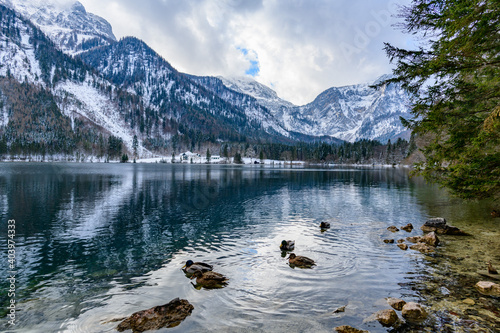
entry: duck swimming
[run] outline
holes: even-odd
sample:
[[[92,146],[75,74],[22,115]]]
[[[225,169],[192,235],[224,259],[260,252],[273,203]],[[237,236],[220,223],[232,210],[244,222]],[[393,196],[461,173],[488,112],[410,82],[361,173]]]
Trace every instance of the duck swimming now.
[[[314,260],[311,259],[303,256],[296,256],[294,253],[290,253],[289,258],[288,257],[290,266],[295,267],[295,266],[301,268],[310,268],[315,264]]]
[[[224,287],[227,283],[228,279],[222,274],[210,271],[203,272],[198,270],[193,273],[192,279],[196,278],[196,284],[194,288],[199,289],[202,287],[209,289],[220,288]]]
[[[320,228],[323,229],[325,229],[330,228],[330,223],[328,222],[321,222],[320,224]]]
[[[283,251],[290,251],[294,250],[295,242],[296,241],[288,240],[283,240],[280,245],[280,249]]]
[[[212,271],[213,267],[214,266],[201,262],[194,262],[191,260],[187,260],[185,265],[182,268],[185,273],[188,273],[192,274],[198,271],[204,272],[208,271]]]

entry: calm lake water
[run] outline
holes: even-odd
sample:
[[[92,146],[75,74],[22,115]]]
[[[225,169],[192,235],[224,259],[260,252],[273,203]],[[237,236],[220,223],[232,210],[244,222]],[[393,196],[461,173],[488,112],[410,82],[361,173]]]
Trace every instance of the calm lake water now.
[[[420,226],[430,217],[444,216],[450,223],[479,235],[466,240],[469,248],[484,245],[484,239],[493,243],[478,254],[472,248],[466,260],[479,264],[489,259],[500,262],[498,243],[498,219],[490,218],[491,203],[467,204],[447,196],[445,192],[418,179],[409,178],[408,170],[396,168],[354,168],[298,169],[247,166],[146,164],[66,164],[4,163],[0,165],[1,307],[1,330],[12,332],[114,332],[118,323],[108,321],[167,302],[176,297],[184,298],[194,305],[193,313],[177,327],[161,330],[157,332],[333,332],[333,327],[345,324],[375,332],[389,331],[377,322],[364,321],[374,312],[389,308],[383,298],[396,297],[424,303],[431,308],[455,290],[451,284],[441,291],[443,297],[430,303],[420,282],[432,280],[432,275],[454,273],[450,262],[456,263],[464,241],[445,237],[436,257],[424,255],[411,250],[402,251],[394,244],[384,244],[383,239],[421,235]],[[212,263],[216,271],[230,278],[228,286],[217,290],[196,290],[180,269],[187,259]],[[10,218],[16,220],[16,327],[9,326],[5,314],[10,299],[7,295],[7,222]],[[318,263],[313,269],[290,268],[278,248],[282,239],[296,240],[295,254],[308,256]],[[391,225],[402,226],[410,222],[416,227],[413,232],[390,233],[386,228]],[[320,221],[329,221],[332,228],[322,233],[319,228]],[[332,314],[340,306],[347,306],[344,313]],[[454,256],[441,254],[447,247]]]

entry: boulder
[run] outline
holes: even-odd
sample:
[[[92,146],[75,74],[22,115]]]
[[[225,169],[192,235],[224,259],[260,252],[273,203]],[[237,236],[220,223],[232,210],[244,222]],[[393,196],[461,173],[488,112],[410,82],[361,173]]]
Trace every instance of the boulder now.
[[[411,249],[419,251],[422,253],[429,253],[434,252],[434,247],[428,245],[424,243],[416,243],[418,244],[411,245],[410,248]]]
[[[403,243],[400,243],[396,245],[402,250],[406,250],[408,249],[408,245]]]
[[[392,232],[397,232],[400,230],[395,226],[391,226],[386,229]]]
[[[407,321],[412,322],[419,322],[425,320],[427,317],[427,313],[423,307],[419,304],[414,302],[408,302],[403,306],[402,311],[402,315]]]
[[[149,309],[136,312],[121,322],[116,329],[120,332],[131,329],[134,333],[139,332],[143,332],[147,330],[156,330],[165,327],[173,327],[178,325],[188,316],[189,316],[194,308],[187,300],[176,298],[166,304],[154,307]]]
[[[403,307],[406,303],[404,300],[390,297],[386,299],[388,303],[392,308],[396,310],[401,311]]]
[[[466,235],[468,234],[464,232],[458,228],[453,226],[447,225],[446,219],[442,218],[433,218],[428,220],[427,220],[421,228],[424,232],[430,232],[434,231],[438,234],[455,235]]]
[[[398,323],[399,319],[396,312],[392,309],[384,309],[386,310],[381,310],[375,313],[375,317],[377,321],[385,327],[389,327],[393,326]]]
[[[407,237],[406,240],[412,243],[416,243],[421,242],[422,238],[421,236],[414,236],[410,237]]]
[[[429,233],[428,233],[421,238],[421,242],[423,242],[427,244],[428,245],[435,247],[439,244],[439,240],[435,232],[433,231]]]
[[[500,295],[500,285],[493,282],[485,281],[479,281],[475,286],[478,291],[484,294],[492,296],[496,296],[499,297]]]
[[[399,228],[408,232],[411,232],[413,229],[414,228],[412,224],[410,223],[408,223],[408,224],[402,227]]]
[[[343,325],[341,326],[335,327],[334,330],[339,333],[369,333],[369,331],[364,330],[360,330],[347,325]]]

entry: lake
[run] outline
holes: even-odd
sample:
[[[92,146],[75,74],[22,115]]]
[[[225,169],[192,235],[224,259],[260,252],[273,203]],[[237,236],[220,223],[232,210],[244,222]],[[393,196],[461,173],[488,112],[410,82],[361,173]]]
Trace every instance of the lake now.
[[[375,312],[389,307],[383,298],[393,297],[424,303],[435,316],[420,327],[402,326],[399,331],[416,331],[431,327],[444,331],[473,324],[460,321],[471,319],[477,327],[492,331],[500,327],[494,311],[483,306],[470,283],[480,281],[476,273],[488,259],[500,264],[498,219],[490,218],[491,202],[468,203],[449,197],[444,191],[417,178],[410,178],[408,169],[366,167],[292,168],[260,166],[154,164],[0,163],[1,266],[1,329],[10,332],[114,332],[118,323],[109,321],[167,302],[176,297],[187,299],[194,307],[192,314],[177,327],[159,330],[165,332],[333,332],[333,327],[345,324],[375,332],[388,332],[379,323],[365,320]],[[475,235],[470,237],[444,236],[435,254],[425,255],[412,250],[402,251],[394,244],[385,244],[384,239],[397,239],[422,234],[420,227],[428,218],[439,216]],[[180,269],[188,259],[214,264],[214,271],[227,275],[229,283],[223,290],[196,289]],[[5,316],[11,298],[4,291],[8,290],[7,220],[15,220],[16,282],[16,326],[9,325]],[[311,269],[290,268],[278,247],[283,239],[296,240],[295,254],[313,258],[317,264]],[[411,233],[387,231],[389,225],[402,226],[412,222],[415,228]],[[476,300],[476,305],[467,308],[460,303],[467,296]],[[321,221],[331,222],[331,228],[323,232],[318,228]],[[498,307],[498,299],[486,297],[489,306]],[[340,306],[346,306],[345,312],[332,314]]]

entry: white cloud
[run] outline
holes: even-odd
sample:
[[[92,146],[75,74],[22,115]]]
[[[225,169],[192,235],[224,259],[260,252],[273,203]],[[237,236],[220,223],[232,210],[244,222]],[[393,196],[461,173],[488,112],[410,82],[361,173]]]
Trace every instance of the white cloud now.
[[[117,37],[134,36],[143,40],[180,71],[198,75],[220,75],[233,76],[244,75],[250,66],[250,61],[258,59],[260,73],[255,77],[259,82],[273,87],[280,97],[297,104],[309,103],[320,93],[330,87],[370,81],[383,74],[390,72],[391,67],[383,50],[383,41],[402,45],[408,38],[391,26],[396,20],[390,15],[395,13],[395,0],[374,1],[370,0],[312,0],[306,1],[264,0],[260,1],[234,0],[200,0],[196,1],[174,0],[80,0],[87,10],[104,18],[110,22]],[[242,48],[252,51],[246,56],[241,53]]]

